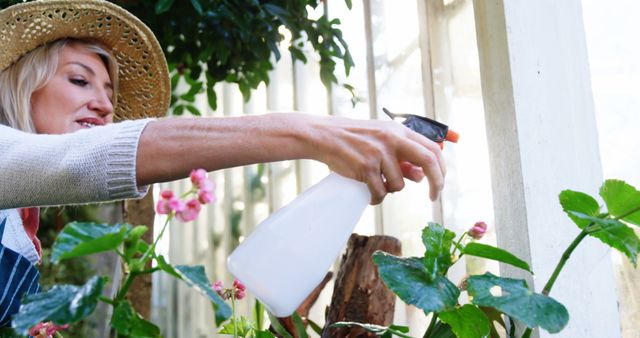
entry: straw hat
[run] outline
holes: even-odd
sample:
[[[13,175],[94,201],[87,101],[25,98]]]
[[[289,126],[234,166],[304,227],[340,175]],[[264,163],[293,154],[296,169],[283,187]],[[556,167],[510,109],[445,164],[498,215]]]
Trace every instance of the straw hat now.
[[[150,29],[132,14],[118,6],[103,0],[41,0],[14,5],[0,11],[0,70],[4,70],[25,54],[39,46],[63,38],[89,39],[98,41],[111,51],[119,66],[119,89],[117,106],[115,108],[115,120],[122,120],[165,115],[169,107],[171,90],[166,60],[157,40]]]

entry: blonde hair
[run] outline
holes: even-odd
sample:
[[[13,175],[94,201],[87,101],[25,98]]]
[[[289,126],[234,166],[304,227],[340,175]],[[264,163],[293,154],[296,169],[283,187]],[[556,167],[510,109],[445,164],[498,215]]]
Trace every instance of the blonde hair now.
[[[33,93],[46,85],[53,77],[57,70],[60,50],[69,44],[76,44],[83,47],[88,51],[96,54],[102,59],[109,74],[113,88],[113,105],[116,106],[118,85],[118,65],[113,55],[97,42],[73,39],[62,39],[38,47],[23,56],[16,62],[0,73],[0,123],[25,132],[35,133],[35,128],[32,120],[31,97]]]

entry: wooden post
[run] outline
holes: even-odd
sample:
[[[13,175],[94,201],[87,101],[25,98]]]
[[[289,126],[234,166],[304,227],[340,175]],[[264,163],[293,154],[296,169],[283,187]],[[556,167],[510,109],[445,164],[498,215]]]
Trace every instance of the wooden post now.
[[[371,257],[375,251],[380,250],[396,255],[401,255],[401,244],[396,238],[387,236],[374,236],[370,237],[353,234],[348,241],[346,253],[343,255],[339,271],[336,278],[332,299],[322,336],[324,338],[357,337],[374,337],[360,328],[351,328],[329,329],[330,324],[341,321],[350,321],[382,325],[392,325],[396,296],[384,284],[380,278],[376,267]]]
[[[126,201],[124,205],[125,211],[124,217],[125,221],[133,226],[140,225],[146,225],[149,229],[142,238],[149,243],[153,243],[153,228],[155,213],[154,208],[152,187],[150,187],[148,193],[143,199]],[[126,297],[131,303],[135,310],[141,314],[145,319],[149,320],[151,312],[151,292],[152,286],[151,275],[147,274],[136,278],[130,288],[130,290],[135,290],[135,292],[130,292]]]
[[[536,279],[524,272],[507,266],[501,266],[501,275],[525,278],[538,292],[542,289],[564,250],[580,231],[564,214],[558,202],[558,195],[564,188],[595,194],[602,181],[602,176],[581,6],[580,0],[549,0],[527,1],[497,0],[475,0],[474,5],[482,85],[491,168],[495,216],[498,244],[531,263]],[[564,304],[570,313],[570,323],[559,335],[563,337],[621,337],[612,266],[607,247],[596,240],[588,239],[576,250],[560,276],[550,295]],[[540,337],[549,337],[549,333],[542,331]]]

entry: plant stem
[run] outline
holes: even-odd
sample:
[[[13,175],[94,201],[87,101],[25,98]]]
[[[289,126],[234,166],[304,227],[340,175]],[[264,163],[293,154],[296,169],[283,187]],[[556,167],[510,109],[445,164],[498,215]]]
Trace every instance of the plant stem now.
[[[434,330],[437,319],[437,314],[436,312],[432,312],[432,316],[431,321],[429,325],[427,330],[424,335],[423,338],[427,338],[431,336],[433,330]]]
[[[236,338],[238,338],[237,329],[236,313],[235,300],[235,290],[232,290],[231,294],[232,312],[233,333],[233,337]]]
[[[113,300],[109,298],[102,296],[101,295],[98,299],[101,301],[111,305],[114,306],[116,305],[116,302]]]
[[[547,295],[549,294],[557,278],[567,261],[570,257],[572,253],[575,249],[580,243],[588,234],[587,227],[582,230],[579,234],[565,251],[550,278],[542,290],[542,294]]]
[[[550,292],[561,271],[575,249],[588,234],[589,233],[589,229],[593,224],[592,222],[589,226],[585,227],[573,241],[565,251],[562,255],[561,258],[552,274],[542,291],[542,295],[548,295]],[[532,330],[531,328],[527,328],[523,334],[521,338],[527,338],[531,336]]]
[[[167,218],[160,233],[156,238],[154,242],[147,250],[142,257],[141,260],[144,266],[144,264],[148,258],[146,257],[152,252],[153,252],[158,242],[162,237],[170,221],[173,217],[175,213],[171,213]]]
[[[137,277],[138,273],[136,272],[131,272],[127,277],[123,285],[118,292],[116,297],[114,301],[116,302],[119,301],[123,300],[134,279]]]

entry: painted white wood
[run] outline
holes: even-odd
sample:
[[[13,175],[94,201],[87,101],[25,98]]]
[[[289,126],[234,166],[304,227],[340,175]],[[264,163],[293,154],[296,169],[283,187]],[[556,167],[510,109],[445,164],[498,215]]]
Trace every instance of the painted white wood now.
[[[487,130],[490,155],[496,224],[499,244],[531,262],[537,278],[528,280],[537,291],[541,290],[564,250],[578,233],[576,226],[563,214],[557,196],[562,189],[570,189],[595,194],[602,181],[602,176],[580,0],[555,1],[551,0],[530,1],[476,0],[474,4]],[[608,248],[596,240],[588,239],[576,250],[557,281],[551,295],[566,306],[571,316],[570,322],[560,335],[564,337],[620,337],[620,330],[612,267]],[[503,275],[523,277],[523,272],[507,267],[500,267]],[[541,337],[552,336],[543,330]]]

